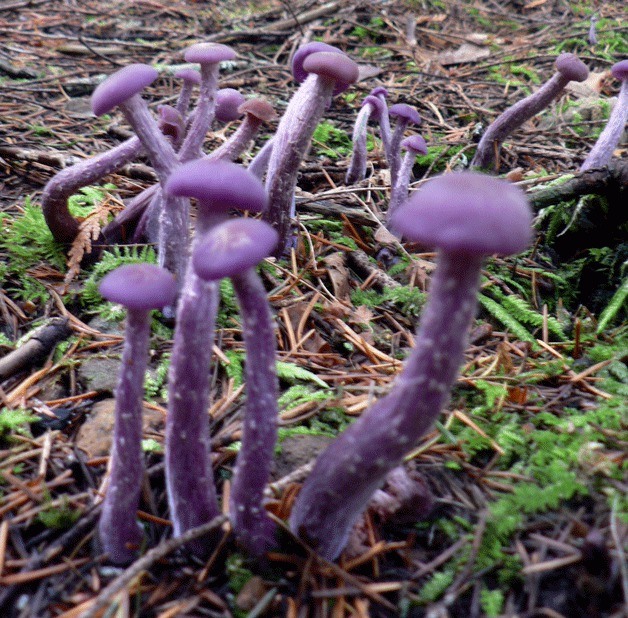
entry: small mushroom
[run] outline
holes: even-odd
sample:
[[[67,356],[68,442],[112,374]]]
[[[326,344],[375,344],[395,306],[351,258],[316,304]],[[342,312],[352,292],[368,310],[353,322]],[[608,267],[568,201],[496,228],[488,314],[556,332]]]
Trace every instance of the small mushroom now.
[[[378,121],[387,116],[388,112],[386,104],[383,98],[370,94],[364,100],[355,121],[352,138],[353,144],[352,155],[349,164],[345,180],[346,184],[352,184],[362,180],[366,177],[367,155],[367,127],[369,119],[374,119]]]
[[[180,150],[179,157],[182,162],[186,162],[202,156],[201,149],[207,133],[214,119],[219,68],[221,62],[233,60],[236,56],[235,52],[231,47],[217,43],[198,43],[187,48],[184,54],[185,62],[199,63],[201,79],[198,102],[193,114],[192,122]]]
[[[253,98],[242,103],[238,108],[240,116],[244,113],[245,117],[242,123],[223,145],[206,157],[211,160],[217,160],[221,159],[234,160],[243,153],[251,142],[255,137],[263,124],[272,120],[277,116],[272,105],[263,99],[257,98]]]
[[[408,188],[413,166],[417,155],[421,154],[423,155],[427,154],[427,146],[423,137],[419,135],[413,135],[406,138],[401,142],[400,149],[406,151],[397,175],[396,183],[392,187],[391,192],[391,196],[387,213],[387,219],[390,219],[393,214],[397,209],[408,197]]]
[[[243,113],[239,111],[239,107],[244,103],[246,99],[238,90],[231,88],[225,88],[217,90],[216,97],[215,119],[223,123],[228,123],[241,117]]]
[[[266,177],[266,186],[269,197],[269,207],[264,213],[263,218],[276,229],[279,235],[279,240],[275,251],[275,255],[281,255],[287,246],[290,233],[290,212],[295,190],[298,169],[310,143],[312,135],[333,95],[342,92],[358,79],[358,65],[339,50],[314,51],[324,44],[310,43],[296,51],[293,61],[293,73],[297,81],[306,75],[303,82],[289,103],[280,121],[275,134]]]
[[[257,556],[270,549],[275,541],[275,525],[267,516],[262,505],[264,490],[269,478],[277,435],[278,408],[277,404],[278,386],[276,371],[276,345],[272,315],[263,283],[255,271],[255,266],[272,251],[277,241],[277,232],[265,222],[250,218],[239,218],[227,221],[213,228],[200,239],[193,253],[192,262],[197,275],[206,281],[216,281],[225,277],[231,278],[240,309],[246,353],[246,407],[244,412],[242,436],[230,493],[230,508],[233,530],[240,544],[250,553]]]
[[[150,327],[150,310],[164,307],[173,301],[176,291],[176,286],[173,276],[165,270],[155,265],[142,263],[122,266],[107,274],[102,280],[99,287],[101,295],[108,300],[124,305],[127,309],[126,335],[122,356],[122,365],[116,392],[113,442],[110,463],[109,483],[103,505],[98,527],[100,540],[111,561],[117,564],[127,563],[135,557],[143,535],[136,516],[139,505],[144,470],[141,445],[142,435],[142,409],[144,376],[147,364]]]
[[[176,312],[176,323],[168,386],[168,413],[166,419],[165,459],[166,463],[166,486],[171,519],[175,536],[208,521],[220,513],[217,501],[210,457],[210,421],[208,413],[211,355],[219,293],[216,283],[200,280],[189,263]],[[197,199],[196,229],[192,250],[194,251],[199,239],[213,227],[226,219],[230,210],[239,208],[259,212],[267,206],[267,197],[261,182],[245,169],[231,162],[197,159],[181,166],[170,177],[165,187],[165,193]],[[213,543],[213,539],[203,539],[191,545],[191,550],[200,555],[205,555]]]
[[[628,58],[613,65],[611,72],[614,78],[622,82],[617,99],[606,125],[586,159],[580,167],[580,171],[602,167],[609,163],[625,129],[628,118]]]
[[[397,177],[401,163],[401,145],[406,129],[413,124],[418,126],[421,122],[421,118],[417,110],[413,107],[403,103],[393,105],[389,109],[389,116],[396,118],[395,127],[391,135],[390,144],[389,164],[391,179],[391,187],[395,185],[397,181]]]
[[[585,64],[575,55],[570,53],[564,53],[559,55],[555,62],[556,73],[535,92],[508,108],[489,125],[479,143],[475,154],[469,167],[487,169],[494,164],[500,145],[507,136],[531,118],[547,107],[551,101],[560,95],[570,81],[583,81],[588,77],[589,71]]]
[[[175,78],[184,80],[180,91],[175,107],[185,121],[187,119],[192,92],[195,86],[200,84],[201,78],[198,70],[191,68],[184,68],[174,73]]]
[[[445,406],[462,362],[469,327],[475,314],[483,258],[488,255],[517,253],[526,248],[531,240],[531,211],[524,193],[506,181],[472,172],[448,174],[429,181],[395,212],[391,220],[391,228],[423,246],[438,248],[437,267],[431,282],[428,301],[422,314],[415,344],[389,393],[368,409],[319,456],[292,509],[290,524],[292,531],[311,543],[324,558],[333,559],[342,551],[353,525],[388,472],[400,464],[406,454],[416,447]]]

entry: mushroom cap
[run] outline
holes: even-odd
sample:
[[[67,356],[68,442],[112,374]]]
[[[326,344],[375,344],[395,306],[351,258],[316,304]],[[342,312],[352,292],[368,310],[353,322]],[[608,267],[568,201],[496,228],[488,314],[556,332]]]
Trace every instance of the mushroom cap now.
[[[614,64],[611,69],[611,72],[614,78],[623,81],[628,79],[628,59],[624,59]]]
[[[241,104],[245,101],[245,97],[237,90],[232,88],[224,88],[218,90],[216,93],[215,118],[221,122],[229,122],[239,118],[242,114],[238,109]]]
[[[159,74],[155,68],[145,64],[138,63],[126,66],[112,74],[95,88],[91,98],[91,104],[93,112],[96,116],[100,116],[111,111],[116,107],[140,92],[157,78]]]
[[[303,67],[303,63],[306,57],[311,54],[323,51],[332,53],[345,54],[341,50],[331,45],[322,42],[314,41],[306,44],[298,48],[294,54],[291,65],[293,77],[298,83],[302,83],[307,78],[308,72]]]
[[[239,113],[245,113],[254,116],[263,122],[267,122],[276,118],[277,115],[272,105],[264,99],[258,98],[254,98],[244,101],[238,108]]]
[[[182,79],[187,82],[194,84],[199,84],[201,80],[200,72],[196,69],[192,68],[184,68],[179,70],[174,73],[174,77],[178,79]]]
[[[202,158],[191,161],[180,166],[171,173],[165,185],[165,191],[171,195],[194,198],[198,200],[199,206],[207,212],[226,212],[232,209],[248,210],[254,212],[261,212],[266,208],[268,201],[268,196],[261,181],[244,168],[234,163],[227,161],[213,161]]]
[[[425,139],[420,135],[416,134],[410,136],[406,138],[401,141],[400,147],[405,150],[411,151],[417,154],[427,154],[427,147]]]
[[[385,87],[381,86],[376,86],[378,87],[373,88],[369,94],[370,95],[377,97],[381,97],[386,98],[390,95],[388,91]]]
[[[410,124],[421,124],[421,118],[417,110],[408,104],[400,103],[391,106],[389,109],[390,116],[396,116],[399,120],[403,120]]]
[[[571,81],[581,82],[587,79],[589,72],[588,68],[575,54],[569,53],[562,53],[557,58],[555,62],[555,69],[559,72],[566,78]]]
[[[363,107],[368,104],[372,106],[372,110],[369,117],[375,119],[373,120],[381,121],[382,115],[387,113],[387,105],[383,99],[371,93],[364,99],[361,106]]]
[[[506,255],[520,252],[528,246],[532,238],[532,213],[524,192],[507,181],[474,172],[462,172],[443,175],[428,181],[392,214],[390,227],[413,241],[429,247],[435,247],[450,252],[483,255],[501,254]]]
[[[109,301],[124,305],[130,310],[140,310],[145,311],[162,308],[172,304],[176,298],[177,287],[175,278],[169,271],[154,264],[139,263],[124,265],[108,273],[101,281],[99,287],[100,294]]]
[[[203,42],[192,45],[185,50],[184,57],[186,62],[190,62],[204,64],[215,64],[224,61],[233,60],[236,56],[236,52],[230,47],[224,44],[208,42]]]
[[[309,73],[314,73],[325,78],[332,79],[335,83],[333,94],[336,95],[348,89],[352,84],[356,82],[359,76],[359,68],[357,64],[346,55],[333,52],[328,52],[322,51],[310,54],[303,60],[303,70]]]
[[[263,221],[250,218],[235,218],[224,222],[209,230],[198,242],[192,256],[192,264],[198,276],[206,280],[215,280],[240,274],[255,266],[264,258],[271,254],[279,239],[278,234],[272,226]]]

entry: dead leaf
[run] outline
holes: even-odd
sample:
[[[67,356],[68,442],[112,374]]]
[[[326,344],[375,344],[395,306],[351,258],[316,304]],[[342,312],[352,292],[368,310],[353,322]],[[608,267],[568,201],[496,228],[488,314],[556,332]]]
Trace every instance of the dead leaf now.
[[[336,252],[325,257],[322,261],[325,266],[334,291],[334,296],[341,301],[347,301],[350,295],[349,272],[345,265],[343,252]]]
[[[352,324],[369,324],[373,319],[374,315],[372,311],[366,305],[361,305],[354,310],[348,318],[348,322]]]
[[[486,47],[481,47],[468,43],[463,43],[456,51],[446,51],[439,54],[438,59],[442,66],[447,66],[457,64],[462,64],[475,62],[490,55],[490,50]]]
[[[382,245],[390,245],[399,243],[399,238],[382,226],[377,229],[374,235],[374,240],[378,243]]]

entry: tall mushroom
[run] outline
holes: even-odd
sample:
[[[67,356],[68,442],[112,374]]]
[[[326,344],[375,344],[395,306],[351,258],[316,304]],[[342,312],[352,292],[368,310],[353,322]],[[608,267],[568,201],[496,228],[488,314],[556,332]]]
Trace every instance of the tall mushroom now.
[[[531,118],[548,106],[550,102],[561,94],[570,81],[583,81],[588,77],[589,71],[585,64],[575,55],[570,53],[563,53],[557,57],[555,63],[556,73],[535,92],[508,108],[489,125],[479,143],[475,154],[469,167],[487,169],[494,165],[500,145],[507,136]]]
[[[150,310],[164,307],[173,301],[176,291],[176,285],[172,275],[158,266],[143,263],[122,266],[107,274],[102,280],[99,287],[101,295],[108,300],[124,305],[127,309],[126,334],[122,357],[122,365],[117,386],[114,419],[114,431],[110,465],[109,484],[103,505],[98,528],[100,540],[111,561],[118,564],[127,563],[135,557],[143,535],[136,516],[139,505],[143,475],[143,465],[141,444],[142,434],[142,408],[144,376],[147,364],[150,327]]]
[[[406,201],[408,197],[408,188],[413,166],[417,155],[420,154],[427,155],[427,146],[423,137],[419,135],[413,135],[404,139],[400,145],[400,149],[406,151],[397,174],[396,182],[392,185],[391,192],[391,196],[387,213],[387,219],[389,220],[400,205]]]
[[[275,251],[275,255],[282,255],[287,245],[290,232],[290,209],[294,194],[299,166],[310,143],[312,135],[330,101],[332,96],[345,90],[358,79],[358,65],[339,50],[322,43],[310,43],[297,50],[293,59],[293,74],[297,80],[303,82],[298,90],[291,99],[280,121],[274,137],[266,179],[266,186],[269,197],[269,206],[263,216],[278,232],[279,240]],[[325,51],[319,51],[321,45]]]
[[[177,308],[175,333],[172,352],[168,388],[168,408],[165,449],[167,495],[175,536],[208,521],[219,513],[210,458],[210,429],[208,413],[211,356],[219,292],[215,282],[207,282],[199,278],[189,263]],[[197,159],[181,166],[169,177],[164,193],[196,199],[198,206],[193,251],[200,237],[214,226],[225,220],[232,209],[246,209],[257,213],[267,206],[266,194],[260,181],[243,168],[231,162]],[[211,539],[191,545],[193,550],[202,556],[210,547]]]
[[[321,454],[297,498],[290,517],[292,531],[308,541],[326,558],[333,559],[341,552],[353,525],[388,472],[398,465],[431,426],[446,404],[463,358],[469,326],[475,314],[483,258],[488,255],[518,253],[531,241],[531,210],[522,191],[505,181],[472,172],[445,175],[429,181],[393,214],[391,227],[413,241],[439,249],[436,270],[431,282],[429,299],[423,311],[415,345],[390,392],[371,407]]]
[[[408,104],[400,103],[394,105],[389,108],[389,116],[396,118],[395,128],[392,133],[390,141],[390,147],[389,162],[391,181],[391,187],[396,184],[398,174],[401,163],[401,145],[406,129],[411,125],[419,125],[421,122],[421,118],[417,110]]]
[[[611,72],[614,77],[622,82],[617,100],[606,125],[589,154],[581,166],[580,171],[601,167],[609,163],[625,129],[628,118],[628,58],[613,65]]]
[[[243,418],[242,436],[230,494],[230,510],[233,528],[237,539],[250,554],[259,555],[270,548],[275,540],[275,526],[262,507],[264,490],[269,478],[277,434],[278,408],[277,404],[278,386],[276,372],[276,345],[272,316],[263,283],[255,271],[255,266],[272,251],[277,241],[277,233],[268,223],[250,218],[237,218],[225,222],[213,228],[198,241],[191,260],[196,274],[204,280],[215,281],[227,277],[231,278],[238,301],[242,318],[242,327],[246,351],[246,406]]]

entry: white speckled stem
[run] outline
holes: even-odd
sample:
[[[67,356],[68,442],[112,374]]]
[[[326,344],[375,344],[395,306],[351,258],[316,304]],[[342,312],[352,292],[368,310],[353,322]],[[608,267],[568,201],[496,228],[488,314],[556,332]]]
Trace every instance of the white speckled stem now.
[[[368,121],[373,109],[373,105],[366,103],[360,110],[357,115],[352,135],[353,147],[352,153],[345,179],[346,184],[353,184],[364,179],[366,175],[367,159],[367,133]]]
[[[138,137],[133,137],[105,152],[64,169],[57,173],[45,186],[41,198],[42,209],[47,224],[55,240],[64,243],[72,243],[79,229],[79,224],[68,210],[68,199],[80,188],[98,181],[107,175],[119,169],[139,155],[142,145]]]
[[[290,519],[291,529],[312,544],[323,557],[330,559],[337,557],[346,543],[350,530],[389,471],[400,464],[404,456],[416,446],[438,417],[446,403],[463,359],[468,330],[475,313],[482,259],[476,256],[441,253],[431,286],[429,299],[424,309],[416,339],[416,344],[388,395],[379,400],[321,454],[297,498]]]
[[[609,163],[625,129],[628,118],[628,80],[623,80],[617,100],[605,127],[586,159],[580,167],[580,171],[602,167]]]
[[[176,314],[176,328],[173,344],[168,385],[168,413],[166,419],[165,443],[166,485],[169,508],[175,538],[190,529],[202,524],[220,514],[216,493],[211,462],[210,423],[208,412],[211,361],[215,324],[219,298],[218,284],[211,282],[205,282],[196,275],[189,260]],[[200,210],[194,242],[212,226],[224,220],[225,216],[206,217]],[[215,538],[204,537],[190,545],[190,550],[200,556],[206,556],[215,542]]]
[[[470,165],[471,168],[487,169],[494,164],[495,151],[507,136],[531,118],[547,107],[552,100],[561,94],[570,80],[564,77],[561,73],[557,72],[544,84],[538,90],[527,97],[519,101],[507,109],[490,124],[481,139]]]
[[[143,458],[141,446],[142,434],[142,410],[144,375],[147,363],[150,326],[150,313],[145,311],[129,311],[127,316],[126,335],[122,358],[121,370],[116,391],[115,416],[109,483],[98,526],[100,540],[111,561],[117,564],[125,564],[137,557],[137,548],[142,541],[143,535],[136,516],[139,505],[144,472]]]
[[[215,107],[215,97],[217,89],[219,70],[219,62],[210,64],[203,64],[200,69],[201,77],[198,102],[192,117],[192,122],[179,152],[180,162],[186,162],[202,156],[202,148],[205,137],[214,119]]]
[[[397,174],[396,181],[392,186],[391,191],[391,196],[386,217],[388,221],[395,210],[408,199],[408,190],[410,178],[416,157],[416,153],[408,150],[405,154]]]
[[[267,515],[262,505],[264,490],[269,479],[277,435],[278,407],[277,403],[278,383],[276,372],[276,343],[272,317],[265,290],[261,280],[254,270],[250,270],[232,279],[241,312],[246,353],[246,406],[243,419],[242,443],[237,460],[231,489],[230,508],[235,536],[250,554],[258,556],[272,547],[274,543],[276,526]]]
[[[266,186],[269,198],[269,205],[263,214],[263,219],[272,225],[279,233],[279,241],[274,253],[278,256],[282,255],[289,241],[290,235],[290,206],[294,195],[299,167],[311,142],[311,138],[330,101],[334,87],[335,81],[310,73],[291,99],[280,121],[273,140],[273,146],[267,171]]]

